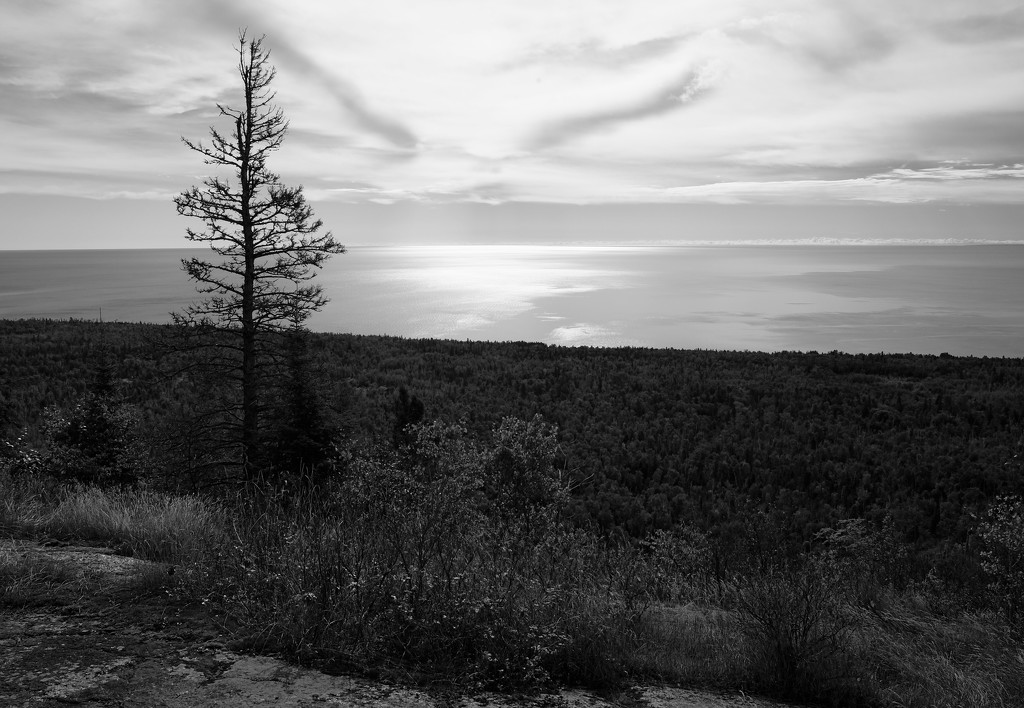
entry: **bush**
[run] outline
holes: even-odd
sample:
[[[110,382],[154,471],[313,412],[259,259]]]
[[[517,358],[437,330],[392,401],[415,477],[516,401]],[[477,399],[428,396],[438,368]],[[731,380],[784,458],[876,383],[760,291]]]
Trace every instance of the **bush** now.
[[[907,548],[897,541],[895,533],[889,524],[881,529],[872,529],[864,519],[845,519],[833,526],[819,531],[813,539],[817,545],[816,562],[821,571],[830,574],[833,579],[831,584],[856,606],[873,610],[883,609],[885,597],[897,586],[905,584],[909,557]]]
[[[1024,621],[1021,610],[1024,605],[1024,500],[1018,498],[1000,497],[990,509],[984,520],[978,527],[978,536],[982,545],[982,567],[990,579],[989,587],[996,602],[1005,614],[1008,624],[1019,628]]]
[[[391,663],[432,677],[468,685],[503,687],[543,683],[554,678],[570,681],[607,681],[618,675],[617,642],[642,609],[634,588],[600,569],[615,566],[596,537],[570,526],[563,516],[565,492],[557,488],[547,498],[534,492],[541,486],[558,484],[551,462],[553,430],[536,420],[532,425],[506,421],[496,431],[493,446],[479,446],[458,426],[435,424],[414,428],[415,448],[402,456],[353,460],[343,480],[299,492],[284,503],[272,493],[243,500],[228,543],[185,570],[186,585],[214,606],[256,646],[281,650],[317,663],[356,666]]]
[[[113,397],[89,393],[68,410],[50,408],[45,411],[43,430],[46,440],[45,453],[39,458],[35,472],[53,475],[62,480],[111,485],[131,484],[139,480],[149,467],[145,452],[136,432],[139,424],[138,413],[133,407]]]
[[[797,568],[777,567],[743,577],[737,583],[735,601],[742,625],[755,650],[755,670],[764,689],[789,698],[823,698],[834,696],[844,685],[851,672],[851,660],[848,651],[856,624],[855,618],[843,601],[843,591],[832,578],[820,568],[809,563]]]

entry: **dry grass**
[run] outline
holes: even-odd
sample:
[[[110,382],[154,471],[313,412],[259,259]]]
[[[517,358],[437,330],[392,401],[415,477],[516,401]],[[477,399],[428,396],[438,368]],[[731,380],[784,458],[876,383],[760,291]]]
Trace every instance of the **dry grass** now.
[[[92,487],[67,489],[57,504],[42,520],[41,529],[55,537],[102,541],[116,546],[119,550],[137,557],[160,562],[181,562],[196,555],[197,550],[209,543],[223,532],[223,514],[213,503],[195,496],[175,496],[143,490],[103,490]]]
[[[41,526],[54,501],[62,493],[59,487],[53,480],[36,478],[25,475],[14,477],[0,465],[0,533],[11,535],[28,535],[36,532]]]
[[[35,478],[24,475],[13,477],[0,469],[0,533],[19,536],[48,535],[58,539],[103,542],[128,555],[159,562],[181,562],[197,555],[199,548],[218,541],[223,537],[225,514],[214,502],[192,495],[174,495],[138,489],[103,489],[91,486],[60,486],[52,480]]]
[[[904,605],[871,620],[859,634],[856,650],[860,654],[864,669],[863,684],[873,687],[872,693],[881,704],[914,707],[984,708],[1020,705],[1020,696],[1024,695],[1024,647],[1013,639],[1009,631],[997,616],[964,615],[954,618],[940,618],[916,612]]]
[[[52,601],[56,598],[82,592],[82,577],[75,569],[46,557],[39,553],[22,549],[14,545],[2,545],[0,549],[0,607],[18,607],[29,606]]]
[[[682,606],[662,605],[651,608],[637,625],[638,641],[627,659],[630,674],[652,677],[670,683],[698,687],[729,688],[745,688],[753,683],[749,647],[733,613],[711,607],[691,605]]]
[[[944,619],[913,608],[912,602],[894,600],[892,607],[883,614],[863,613],[844,650],[849,660],[849,672],[834,689],[827,705],[888,706],[903,708],[989,708],[1019,706],[1024,690],[1024,646],[1015,640],[998,615],[966,615]],[[764,683],[764,657],[745,632],[741,621],[734,613],[710,606],[662,606],[652,608],[637,629],[639,639],[626,662],[631,673],[682,686],[775,692],[778,688]]]
[[[176,567],[161,563],[140,563],[135,567],[129,579],[128,584],[133,591],[141,595],[150,595],[169,591],[176,586],[178,577],[176,573]]]

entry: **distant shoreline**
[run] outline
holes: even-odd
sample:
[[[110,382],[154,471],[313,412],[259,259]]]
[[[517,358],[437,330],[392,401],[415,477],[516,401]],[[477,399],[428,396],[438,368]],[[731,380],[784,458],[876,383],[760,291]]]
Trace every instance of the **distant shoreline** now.
[[[839,350],[803,350],[791,349],[769,350],[712,348],[700,347],[690,348],[667,346],[565,344],[531,340],[471,339],[461,339],[448,337],[419,337],[382,333],[373,334],[315,329],[309,329],[308,333],[314,337],[343,338],[357,338],[387,342],[400,342],[425,346],[442,345],[467,346],[519,346],[556,351],[605,352],[610,354],[634,352],[638,353],[685,354],[702,353],[712,355],[735,356],[836,356],[857,358],[932,359],[976,361],[991,360],[1011,362],[1024,360],[1024,356],[956,354],[901,351],[855,352]],[[7,317],[0,315],[0,322],[7,323],[47,323],[57,325],[81,323],[103,327],[144,327],[170,328],[178,326],[171,322],[131,321],[127,320],[80,317]]]
[[[813,239],[746,239],[675,241],[637,241],[633,242],[583,241],[536,243],[528,242],[480,243],[405,243],[397,242],[378,244],[346,244],[347,249],[438,249],[471,248],[560,249],[629,250],[653,248],[784,247],[963,247],[990,246],[1024,246],[1024,240],[956,239],[853,239],[819,238]],[[86,248],[0,249],[4,253],[145,252],[208,252],[209,248],[184,246],[179,247],[125,248]]]

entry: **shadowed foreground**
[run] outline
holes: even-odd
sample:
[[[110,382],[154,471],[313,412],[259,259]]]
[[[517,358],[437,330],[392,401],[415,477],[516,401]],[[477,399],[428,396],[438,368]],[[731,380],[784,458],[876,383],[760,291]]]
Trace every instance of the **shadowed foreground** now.
[[[19,579],[8,580],[8,601],[0,613],[0,705],[165,706],[330,706],[404,707],[457,706],[542,706],[593,707],[626,705],[659,708],[728,708],[732,706],[772,706],[778,704],[745,696],[733,698],[684,689],[645,687],[603,698],[572,690],[516,697],[488,693],[469,697],[400,687],[297,667],[272,657],[240,655],[200,608],[179,603],[164,590],[169,566],[115,555],[110,549],[19,541],[1,541],[0,553],[23,568]]]

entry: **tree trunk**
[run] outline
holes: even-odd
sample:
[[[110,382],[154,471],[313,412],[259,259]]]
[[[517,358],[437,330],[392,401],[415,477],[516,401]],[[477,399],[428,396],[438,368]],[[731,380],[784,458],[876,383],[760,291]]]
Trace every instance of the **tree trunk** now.
[[[256,457],[259,440],[259,433],[256,361],[257,355],[256,329],[254,320],[255,300],[255,240],[251,207],[253,187],[250,171],[250,153],[252,145],[253,99],[251,81],[245,80],[245,121],[240,118],[236,120],[236,130],[241,161],[240,171],[241,211],[244,251],[244,271],[242,289],[241,317],[242,335],[242,457],[241,462],[243,478],[251,481],[257,473]]]

